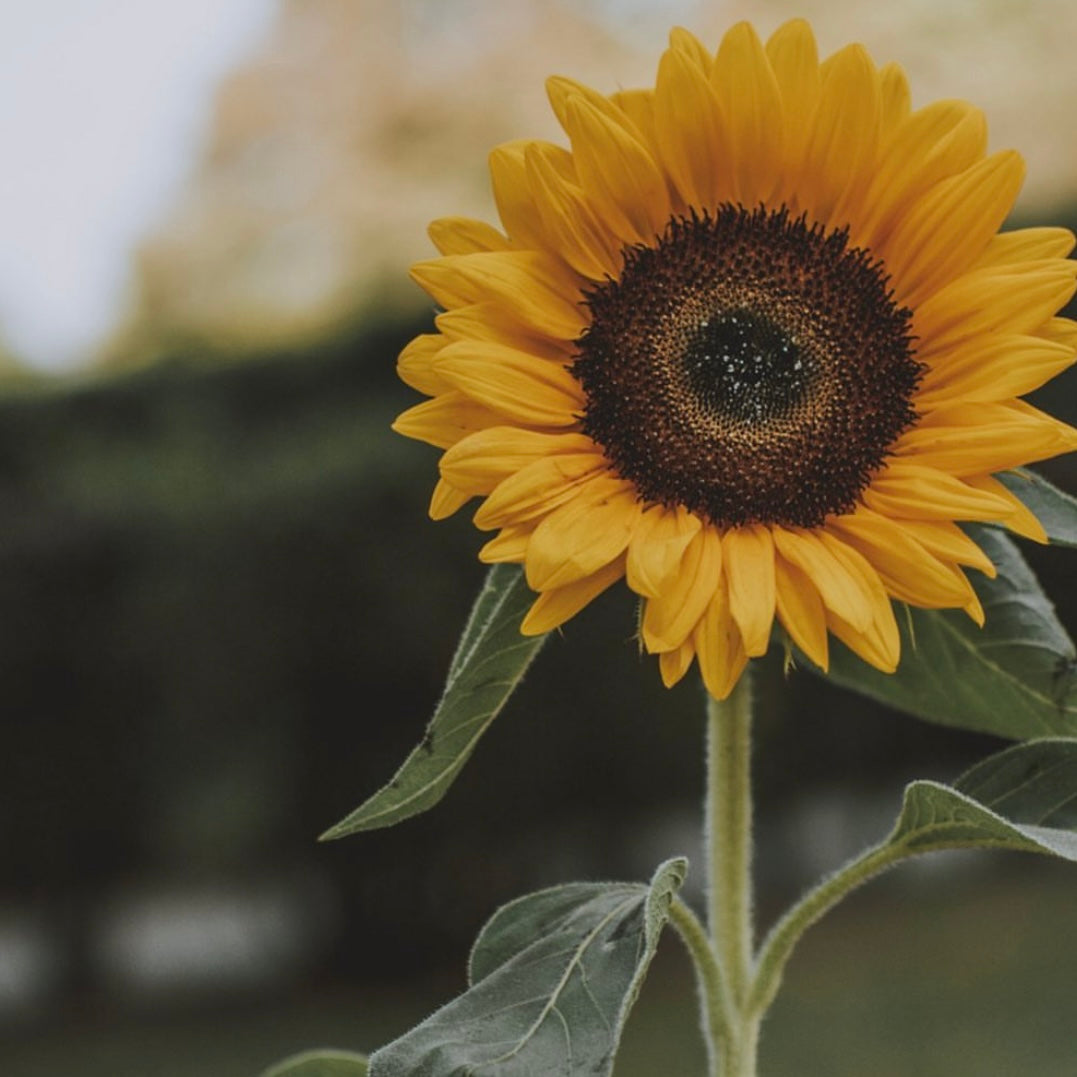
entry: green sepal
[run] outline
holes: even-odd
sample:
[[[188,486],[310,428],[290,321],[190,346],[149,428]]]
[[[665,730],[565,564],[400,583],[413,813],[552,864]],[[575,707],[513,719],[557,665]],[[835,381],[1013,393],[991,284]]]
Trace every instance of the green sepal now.
[[[1051,544],[1077,548],[1077,499],[1058,489],[1045,479],[1030,470],[1023,468],[1000,474],[996,477],[1031,510],[1044,528]]]
[[[687,862],[681,857],[661,864],[649,885],[618,883],[579,883],[560,886],[520,898],[501,908],[480,932],[469,961],[469,989],[411,1031],[371,1056],[370,1077],[461,1077],[480,1074],[501,1077],[533,1077],[538,1074],[609,1077],[625,1022],[652,958],[672,900],[686,874]]]
[[[840,645],[833,646],[829,674],[835,682],[903,711],[937,723],[985,732],[1013,739],[1077,734],[1077,652],[1044,592],[1013,542],[1001,533],[978,527],[973,536],[999,570],[994,580],[972,572],[973,584],[985,610],[986,622],[981,629],[963,611],[913,609],[909,618],[897,618],[902,640],[901,662],[894,674],[881,673]]]
[[[261,1077],[367,1077],[369,1065],[368,1058],[355,1052],[327,1049],[300,1052],[274,1065],[262,1072]]]
[[[527,637],[520,634],[520,624],[534,597],[517,565],[500,565],[492,567],[471,613],[451,664],[443,695],[421,741],[388,784],[321,836],[321,840],[335,839],[361,831],[387,827],[427,810],[442,799],[482,736],[502,708],[543,643],[545,636]]]

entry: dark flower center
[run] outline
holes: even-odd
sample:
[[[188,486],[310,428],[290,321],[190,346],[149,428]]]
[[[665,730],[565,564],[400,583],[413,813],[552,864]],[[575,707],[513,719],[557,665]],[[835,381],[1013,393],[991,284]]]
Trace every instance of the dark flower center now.
[[[627,248],[621,277],[598,286],[586,296],[593,320],[579,341],[574,371],[588,398],[582,428],[601,446],[619,473],[635,484],[642,500],[686,507],[721,527],[757,523],[816,528],[829,514],[849,511],[898,436],[917,419],[911,400],[922,370],[912,351],[909,310],[895,306],[882,265],[862,249],[849,247],[845,230],[828,232],[779,211],[724,205],[715,213],[674,219],[654,245]]]

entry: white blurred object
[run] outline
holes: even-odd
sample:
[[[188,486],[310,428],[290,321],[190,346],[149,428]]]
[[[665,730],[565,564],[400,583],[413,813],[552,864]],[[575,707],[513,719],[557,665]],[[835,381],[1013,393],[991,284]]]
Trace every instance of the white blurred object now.
[[[135,998],[182,992],[254,990],[289,979],[309,966],[325,945],[336,925],[335,906],[327,887],[318,880],[294,881],[278,879],[257,886],[195,885],[121,892],[104,908],[98,920],[93,940],[96,963],[105,983],[117,994]]]

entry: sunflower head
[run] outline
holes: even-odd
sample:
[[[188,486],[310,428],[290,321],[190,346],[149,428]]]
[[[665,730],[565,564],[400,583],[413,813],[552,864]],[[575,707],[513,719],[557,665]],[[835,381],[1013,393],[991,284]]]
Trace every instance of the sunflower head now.
[[[1077,432],[1019,399],[1074,362],[1077,325],[1055,315],[1074,293],[1073,235],[1055,227],[1000,233],[1023,179],[1023,162],[1012,150],[988,155],[983,114],[963,101],[943,101],[912,111],[904,72],[894,64],[880,68],[855,44],[820,62],[810,27],[795,19],[763,43],[747,23],[733,27],[713,54],[686,30],[673,30],[653,88],[604,95],[563,77],[548,81],[549,96],[569,146],[524,140],[496,148],[489,162],[502,229],[459,217],[436,221],[430,234],[443,256],[414,266],[413,275],[442,308],[434,332],[414,339],[398,360],[401,378],[431,398],[400,415],[394,429],[444,449],[430,513],[437,519],[480,497],[475,524],[495,533],[479,554],[485,562],[520,562],[537,596],[522,631],[548,632],[621,578],[644,602],[640,638],[671,685],[697,660],[710,693],[727,696],[749,657],[765,653],[775,621],[810,659],[826,670],[830,633],[878,669],[894,671],[900,655],[893,599],[926,608],[960,608],[981,623],[984,615],[965,569],[994,574],[994,566],[957,523],[990,520],[1043,542],[1041,525],[993,475],[1077,447]]]

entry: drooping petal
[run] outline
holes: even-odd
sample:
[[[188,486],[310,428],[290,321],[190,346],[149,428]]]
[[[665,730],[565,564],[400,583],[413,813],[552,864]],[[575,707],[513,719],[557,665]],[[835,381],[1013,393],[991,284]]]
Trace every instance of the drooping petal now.
[[[703,680],[708,692],[717,699],[726,699],[744,671],[748,657],[739,628],[732,615],[725,577],[713,594],[702,617],[698,622],[693,633],[693,640]]]
[[[826,607],[858,630],[866,630],[874,617],[870,599],[857,575],[825,545],[820,534],[777,527],[772,530],[775,548],[785,560],[800,570],[812,583]]]
[[[641,511],[634,489],[628,482],[600,473],[581,486],[575,497],[548,514],[535,529],[531,537],[525,562],[528,583],[534,591],[543,591],[560,587],[591,575],[621,556],[630,541]]]
[[[564,586],[543,592],[534,603],[522,622],[520,630],[523,635],[539,635],[557,628],[576,614],[623,576],[623,558],[605,566],[592,575]]]
[[[826,671],[829,663],[826,615],[826,610],[817,588],[811,578],[796,565],[779,555],[775,560],[776,578],[776,610],[781,623],[793,641],[817,666]]]
[[[728,583],[729,610],[740,631],[746,653],[751,657],[762,655],[767,651],[775,609],[775,558],[774,543],[769,529],[761,526],[731,528],[723,536],[723,553],[724,573]]]
[[[630,542],[626,563],[627,584],[640,596],[655,597],[661,594],[677,570],[687,547],[703,526],[699,518],[682,507],[670,509],[657,505],[647,510],[641,517]]]
[[[504,478],[492,491],[476,513],[474,519],[476,526],[483,530],[487,530],[520,524],[543,516],[573,496],[574,492],[587,477],[607,468],[607,462],[600,454],[593,450],[548,456],[535,460]]]
[[[661,594],[647,600],[641,628],[643,642],[649,653],[659,653],[675,649],[687,639],[702,616],[720,581],[722,562],[722,542],[714,528],[704,526],[691,540],[682,558],[678,572]]]

